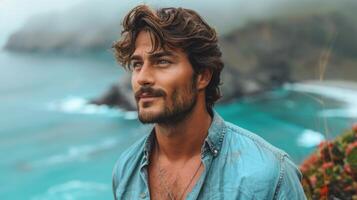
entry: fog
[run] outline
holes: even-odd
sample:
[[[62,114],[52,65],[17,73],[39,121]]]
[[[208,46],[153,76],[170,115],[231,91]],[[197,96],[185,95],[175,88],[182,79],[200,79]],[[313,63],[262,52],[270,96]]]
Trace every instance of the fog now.
[[[31,51],[36,50],[45,51],[53,49],[69,50],[94,49],[109,45],[112,40],[118,37],[120,29],[120,23],[124,15],[132,8],[136,5],[143,3],[156,7],[160,7],[179,6],[193,9],[197,11],[211,24],[216,28],[219,34],[224,34],[251,21],[266,19],[288,15],[298,15],[302,13],[321,12],[333,9],[339,9],[343,7],[348,7],[348,2],[352,3],[353,0],[338,1],[328,0],[256,0],[252,1],[236,0],[198,0],[192,1],[172,0],[168,1],[158,0],[133,0],[117,1],[111,0],[103,1],[97,0],[51,1],[50,5],[47,0],[37,0],[30,3],[23,0],[12,1],[6,0],[2,0],[0,10],[0,22],[2,32],[0,36],[0,45],[5,44],[5,40],[11,33],[12,35],[8,41],[7,46],[11,49],[19,50],[23,49]]]
[[[47,0],[34,0],[30,2],[26,0],[0,0],[0,47],[5,43],[6,39],[10,34],[23,26],[27,21],[31,17],[40,13],[51,12],[62,12],[69,9],[84,0],[51,0],[50,5]]]

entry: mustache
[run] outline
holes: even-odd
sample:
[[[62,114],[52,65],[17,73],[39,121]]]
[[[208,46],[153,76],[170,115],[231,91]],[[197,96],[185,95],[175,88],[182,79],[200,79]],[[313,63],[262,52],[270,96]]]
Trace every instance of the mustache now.
[[[166,96],[166,94],[163,90],[159,89],[155,89],[149,86],[142,86],[136,93],[135,91],[135,96],[136,100],[138,100],[140,95],[141,96],[143,93],[146,93],[151,96],[158,97],[162,96]]]

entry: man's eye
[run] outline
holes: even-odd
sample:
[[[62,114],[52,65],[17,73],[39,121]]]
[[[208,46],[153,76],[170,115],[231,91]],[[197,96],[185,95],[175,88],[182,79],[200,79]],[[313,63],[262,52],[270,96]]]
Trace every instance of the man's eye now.
[[[171,64],[171,62],[167,60],[163,59],[162,60],[158,60],[157,64],[160,65],[166,65],[164,66]]]
[[[142,66],[142,63],[138,62],[134,62],[131,64],[131,68],[134,69],[138,68]]]

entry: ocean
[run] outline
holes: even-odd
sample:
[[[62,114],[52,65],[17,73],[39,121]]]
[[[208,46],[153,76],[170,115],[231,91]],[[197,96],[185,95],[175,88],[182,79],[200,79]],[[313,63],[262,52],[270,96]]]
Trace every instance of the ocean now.
[[[86,102],[104,93],[112,83],[117,82],[124,73],[108,55],[64,56],[53,54],[25,54],[0,51],[0,200],[83,200],[112,199],[111,178],[113,165],[121,152],[148,132],[149,126],[140,125],[136,117],[136,113],[100,106],[91,105]],[[280,88],[257,95],[234,101],[224,105],[217,105],[216,109],[226,120],[256,133],[271,143],[287,152],[297,165],[313,151],[321,141],[333,138],[350,127],[357,119],[356,90],[316,84],[287,84]]]

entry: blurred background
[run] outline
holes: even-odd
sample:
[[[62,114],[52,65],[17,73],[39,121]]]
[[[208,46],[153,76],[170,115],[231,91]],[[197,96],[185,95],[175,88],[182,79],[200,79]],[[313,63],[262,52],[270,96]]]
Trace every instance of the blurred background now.
[[[169,1],[153,0],[142,1],[132,0],[113,1],[87,0],[32,0],[0,0],[0,186],[0,199],[59,200],[112,199],[111,174],[115,161],[122,151],[147,133],[149,127],[139,124],[130,88],[129,76],[114,60],[111,50],[112,43],[120,37],[121,21],[126,13],[137,4],[144,3],[157,7],[180,6],[197,10],[218,32],[225,65],[222,77],[223,83],[222,88],[224,97],[216,106],[216,110],[227,120],[256,133],[274,145],[289,153],[296,164],[300,164],[317,146],[321,141],[332,139],[351,127],[357,119],[357,17],[353,12],[357,7],[357,2],[352,0],[254,0],[250,1],[236,0],[220,0]]]

